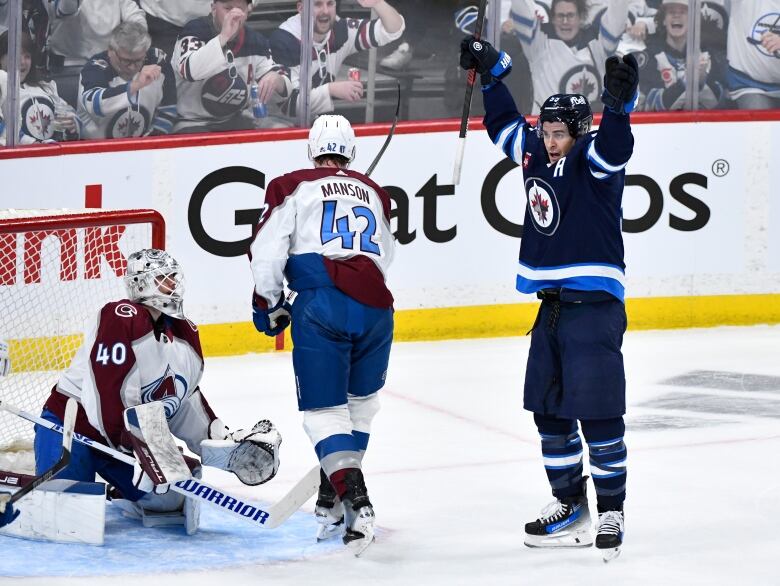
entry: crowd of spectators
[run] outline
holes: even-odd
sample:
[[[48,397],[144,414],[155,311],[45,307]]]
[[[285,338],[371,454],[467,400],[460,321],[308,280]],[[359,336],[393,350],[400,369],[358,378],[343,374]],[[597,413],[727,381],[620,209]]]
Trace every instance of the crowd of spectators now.
[[[19,59],[21,117],[17,144],[55,141],[295,126],[302,99],[300,94],[302,1],[253,0],[23,0],[21,49]],[[493,35],[516,62],[510,81],[522,111],[534,113],[551,93],[583,93],[597,106],[607,55],[635,53],[641,68],[641,109],[649,111],[681,110],[687,107],[689,79],[698,78],[697,108],[780,109],[780,0],[702,0],[696,76],[689,72],[687,39],[693,23],[688,0],[505,0],[491,3],[502,13],[491,21],[502,23]],[[364,51],[378,47],[378,75],[405,83],[405,114],[409,119],[457,117],[462,103],[463,74],[456,66],[459,37],[474,32],[477,16],[477,0],[312,0],[314,28],[309,105],[312,115],[349,108],[351,104],[365,104],[366,80],[348,77],[347,67],[368,68]],[[7,99],[8,46],[5,30],[9,0],[0,0],[0,105]],[[0,115],[0,142],[5,143],[4,123]]]

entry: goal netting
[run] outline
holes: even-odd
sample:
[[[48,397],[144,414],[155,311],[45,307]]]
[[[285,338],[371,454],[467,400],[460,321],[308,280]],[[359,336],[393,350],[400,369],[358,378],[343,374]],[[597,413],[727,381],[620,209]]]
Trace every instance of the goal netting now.
[[[143,248],[164,248],[165,232],[163,217],[155,210],[0,210],[0,338],[7,339],[11,361],[11,374],[0,378],[0,399],[38,416],[46,398],[82,342],[84,330],[103,304],[126,296],[123,282],[128,254]],[[29,473],[32,463],[33,424],[0,410],[0,469]]]

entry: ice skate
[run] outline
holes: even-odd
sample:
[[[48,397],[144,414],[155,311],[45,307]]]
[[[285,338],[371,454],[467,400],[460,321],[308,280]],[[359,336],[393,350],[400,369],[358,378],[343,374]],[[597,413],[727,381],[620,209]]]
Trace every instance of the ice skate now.
[[[318,523],[317,538],[318,542],[342,535],[344,531],[344,518],[343,509],[340,501],[327,476],[321,468],[320,471],[320,486],[318,496],[315,507],[315,517]]]
[[[354,469],[347,472],[345,476],[345,481],[347,488],[343,501],[345,516],[345,532],[342,539],[345,545],[358,557],[375,541],[374,531],[375,513],[369,500],[362,473],[359,469]]]
[[[591,546],[593,542],[590,526],[590,516],[586,496],[559,499],[546,506],[538,519],[525,525],[525,545],[534,548],[544,548],[569,547],[574,548]]]
[[[603,559],[606,564],[619,556],[623,538],[624,528],[624,514],[622,510],[611,510],[599,513],[596,529],[596,548],[602,550]]]

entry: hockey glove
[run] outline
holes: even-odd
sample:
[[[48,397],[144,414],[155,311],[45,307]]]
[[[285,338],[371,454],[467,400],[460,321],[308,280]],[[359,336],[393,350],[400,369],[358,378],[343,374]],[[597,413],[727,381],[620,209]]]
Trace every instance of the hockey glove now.
[[[279,302],[272,308],[264,309],[257,307],[253,302],[253,321],[255,326],[258,331],[272,337],[277,335],[287,328],[290,324],[291,305],[282,296]]]
[[[6,526],[11,523],[20,515],[20,511],[15,509],[13,505],[6,503],[2,512],[0,512],[0,527]],[[10,498],[10,493],[1,492],[0,494],[4,495],[8,495],[8,498]]]
[[[264,483],[272,479],[277,473],[279,466],[279,449],[282,439],[277,429],[269,420],[262,420],[248,430],[239,430],[226,434],[225,439],[213,439],[201,441],[201,455],[203,464],[215,467],[232,472],[246,485],[256,485]]]
[[[608,58],[605,65],[604,88],[601,98],[606,108],[618,114],[628,114],[636,108],[638,100],[638,89],[639,77],[637,61],[633,54],[624,55],[622,63],[618,57],[614,56]]]
[[[474,69],[480,74],[483,89],[490,86],[497,80],[501,79],[510,73],[512,68],[512,58],[506,53],[496,51],[490,43],[475,38],[471,36],[463,39],[461,45],[460,64],[462,68],[467,70]]]

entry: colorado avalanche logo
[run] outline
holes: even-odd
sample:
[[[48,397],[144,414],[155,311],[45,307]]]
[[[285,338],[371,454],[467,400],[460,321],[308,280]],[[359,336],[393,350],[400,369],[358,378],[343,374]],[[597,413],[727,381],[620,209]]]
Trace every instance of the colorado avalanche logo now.
[[[248,95],[247,85],[241,77],[231,77],[227,69],[209,78],[203,85],[201,97],[202,105],[211,115],[221,118],[232,116],[243,109],[247,103]]]
[[[581,94],[587,97],[590,102],[594,102],[600,97],[601,89],[600,75],[595,67],[591,65],[578,65],[565,73],[561,78],[559,93],[566,94]]]
[[[134,317],[138,313],[136,308],[130,304],[124,303],[119,303],[115,308],[115,314],[120,317],[126,318],[130,318]]]
[[[545,182],[537,178],[529,178],[525,183],[525,187],[527,195],[529,214],[537,231],[548,236],[554,234],[558,226],[560,218],[560,208],[554,190]]]
[[[138,110],[132,109],[123,109],[115,115],[107,127],[106,134],[106,138],[129,138],[143,136],[149,127],[148,123],[150,118],[148,111],[141,106]]]
[[[54,129],[52,124],[54,119],[54,104],[48,97],[37,96],[33,99],[26,100],[22,105],[21,111],[22,117],[23,132],[28,135],[33,137],[38,140],[52,139]]]
[[[163,376],[148,384],[143,386],[141,390],[141,398],[143,403],[147,403],[160,400],[163,404],[167,420],[175,415],[187,393],[188,385],[185,378],[173,372],[169,365],[168,365]]]

